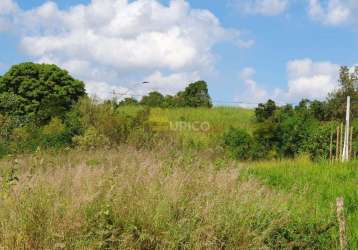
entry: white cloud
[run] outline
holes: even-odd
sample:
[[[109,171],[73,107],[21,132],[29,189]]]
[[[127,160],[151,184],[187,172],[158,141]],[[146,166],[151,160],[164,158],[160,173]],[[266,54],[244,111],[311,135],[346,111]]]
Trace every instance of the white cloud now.
[[[264,89],[260,87],[254,79],[256,72],[253,68],[248,67],[243,69],[240,72],[240,80],[244,83],[243,90],[235,99],[235,101],[240,102],[240,106],[247,107],[252,107],[256,106],[256,102],[257,103],[265,102],[268,98],[268,92]]]
[[[167,94],[176,93],[184,89],[188,83],[195,81],[200,80],[200,78],[198,72],[182,73],[175,73],[167,75],[163,75],[160,71],[157,71],[152,74],[148,76],[145,78],[149,83],[144,85],[144,87],[142,91],[146,92],[151,91],[156,91],[161,90],[159,91],[163,94]]]
[[[328,62],[314,62],[310,59],[304,59],[300,60],[295,60],[288,62],[287,68],[288,72],[288,90],[285,94],[287,99],[292,100],[297,100],[303,97],[311,99],[319,99],[321,100],[328,96],[326,95],[333,91],[337,87],[338,83],[338,79],[339,65]]]
[[[309,0],[308,12],[311,18],[322,23],[326,25],[330,25],[335,26],[348,22],[352,15],[352,8],[358,4],[354,1],[346,0],[329,0],[324,3],[320,0]]]
[[[1,0],[0,3],[0,32],[10,30],[11,27],[14,20],[14,16],[19,10],[19,9],[16,3],[11,0]]]
[[[301,59],[299,60],[292,60],[287,63],[287,68],[288,80],[287,87],[283,89],[279,88],[272,90],[267,90],[259,86],[253,79],[255,72],[253,68],[246,68],[242,70],[240,76],[244,83],[244,90],[235,100],[251,103],[265,102],[267,99],[272,99],[281,104],[286,103],[297,103],[303,98],[322,100],[326,98],[328,94],[338,87],[339,65],[328,62],[315,62],[310,59]]]
[[[280,14],[286,11],[287,10],[289,1],[287,0],[231,0],[230,5],[234,6],[241,12],[245,14],[258,14],[268,16],[272,16]]]
[[[1,0],[0,5],[0,15],[10,14],[16,12],[18,9],[18,7],[16,3],[11,0]]]
[[[181,80],[189,81],[197,79],[204,72],[211,70],[215,64],[215,56],[212,51],[214,45],[226,41],[230,41],[244,48],[252,46],[254,41],[242,39],[241,31],[223,28],[217,17],[207,10],[192,9],[186,0],[173,0],[167,5],[162,4],[157,0],[92,0],[89,4],[73,6],[66,10],[62,10],[53,2],[48,2],[36,8],[27,11],[17,9],[12,22],[21,38],[21,46],[22,50],[36,60],[43,62],[52,62],[64,67],[77,77],[88,82],[99,85],[98,91],[104,90],[106,84],[127,87],[131,86],[127,82],[138,82],[149,76],[159,90],[177,90],[178,88],[172,85],[181,84]],[[10,0],[6,0],[8,10],[14,3]]]

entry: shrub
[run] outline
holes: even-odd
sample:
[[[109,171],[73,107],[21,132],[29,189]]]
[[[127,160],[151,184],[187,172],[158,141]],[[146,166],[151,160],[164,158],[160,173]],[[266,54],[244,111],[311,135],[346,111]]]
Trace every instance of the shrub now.
[[[224,141],[224,145],[228,150],[231,156],[238,159],[245,160],[251,158],[252,154],[252,147],[254,142],[252,136],[242,129],[232,128],[230,128],[224,135],[223,137]]]
[[[49,124],[43,127],[43,134],[45,135],[52,136],[50,135],[54,136],[63,134],[65,131],[65,126],[59,118],[55,117],[53,118],[52,118]]]
[[[106,147],[110,145],[110,140],[105,136],[99,132],[96,128],[92,127],[90,127],[85,131],[84,135],[75,136],[72,141],[81,148],[88,150],[89,149],[101,148]]]
[[[107,103],[96,103],[96,101],[88,98],[84,98],[79,103],[76,108],[79,114],[81,127],[85,130],[93,131],[95,129],[97,135],[101,135],[108,139],[110,144],[114,145],[126,142],[131,133],[139,128],[143,128],[145,123],[148,119],[149,111],[148,109],[140,106],[121,106],[117,108]]]
[[[329,154],[330,140],[331,132],[335,132],[335,128],[334,123],[328,123],[312,127],[308,136],[303,143],[301,151],[310,155],[312,159],[327,159],[329,158]],[[333,148],[333,152],[335,152]]]
[[[14,141],[19,142],[24,141],[29,139],[31,135],[30,134],[27,127],[21,127],[13,129],[11,136],[11,140]]]

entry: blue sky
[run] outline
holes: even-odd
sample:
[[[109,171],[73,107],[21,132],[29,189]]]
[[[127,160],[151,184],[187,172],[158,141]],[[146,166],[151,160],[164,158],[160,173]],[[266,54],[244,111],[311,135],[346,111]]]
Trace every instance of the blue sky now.
[[[126,1],[122,0],[63,0],[50,3],[42,0],[0,0],[0,74],[4,73],[13,64],[28,61],[55,63],[71,72],[74,76],[86,82],[87,88],[90,93],[103,98],[110,97],[110,91],[139,95],[155,90],[170,94],[174,93],[191,81],[202,79],[208,82],[211,96],[217,104],[234,104],[249,105],[271,98],[283,103],[296,103],[300,98],[322,99],[337,86],[338,69],[340,65],[354,66],[357,62],[358,40],[354,11],[358,9],[358,4],[350,0],[215,0],[211,1],[193,0],[179,0],[167,1],[145,0]],[[147,79],[151,84],[139,87],[136,83]]]

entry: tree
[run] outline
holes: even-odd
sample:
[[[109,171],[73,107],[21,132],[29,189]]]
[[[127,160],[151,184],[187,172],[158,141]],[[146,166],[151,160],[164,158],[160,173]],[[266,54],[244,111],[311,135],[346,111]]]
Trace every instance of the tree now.
[[[315,100],[311,102],[310,107],[310,111],[311,113],[317,120],[322,121],[328,121],[330,120],[332,116],[332,112],[329,108],[328,102]]]
[[[198,82],[191,83],[183,92],[179,92],[177,95],[179,106],[192,107],[212,107],[212,103],[208,91],[207,83],[204,81],[196,81]]]
[[[269,100],[264,104],[260,103],[258,106],[255,110],[255,115],[256,119],[258,122],[262,122],[267,119],[273,116],[274,113],[277,109],[277,107],[274,101],[273,100]]]
[[[35,119],[38,122],[43,123],[48,121],[55,116],[62,116],[77,102],[80,97],[86,95],[85,90],[84,83],[75,79],[66,71],[55,65],[28,63],[24,63],[12,66],[10,70],[0,79],[0,112],[15,115],[25,115]]]
[[[346,107],[346,99],[349,95],[353,101],[351,109],[354,117],[357,117],[358,113],[358,72],[358,66],[351,73],[349,68],[343,65],[340,70],[339,84],[339,88],[332,93],[329,94],[328,102],[329,108],[332,112],[332,117],[340,120],[344,119],[345,115]]]
[[[143,97],[140,103],[140,104],[145,105],[151,107],[162,107],[164,103],[164,96],[160,93],[156,91],[152,91],[154,92],[151,92],[146,96]]]
[[[164,99],[164,104],[163,104],[165,108],[174,108],[178,106],[177,98],[170,95],[166,95]]]
[[[119,106],[134,106],[139,104],[139,103],[135,98],[131,97],[127,98],[125,98],[125,99],[119,102]]]

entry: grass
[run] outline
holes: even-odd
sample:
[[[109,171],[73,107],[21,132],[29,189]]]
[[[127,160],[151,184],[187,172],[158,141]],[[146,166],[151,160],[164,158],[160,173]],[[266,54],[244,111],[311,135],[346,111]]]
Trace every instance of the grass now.
[[[253,164],[248,170],[248,174],[257,178],[263,183],[277,190],[279,190],[291,195],[294,203],[301,203],[300,206],[310,208],[308,212],[314,215],[313,219],[326,221],[327,225],[335,220],[335,215],[334,211],[336,198],[341,196],[344,197],[346,216],[348,224],[348,234],[351,249],[358,249],[358,174],[357,161],[342,164],[340,163],[330,164],[326,162],[313,164],[309,161],[302,160],[285,160],[281,162],[263,163]]]
[[[205,108],[185,108],[169,109],[155,108],[151,109],[150,119],[153,121],[163,123],[168,125],[163,129],[173,130],[178,138],[185,145],[195,146],[202,149],[205,148],[216,147],[220,142],[221,136],[229,127],[242,128],[251,131],[254,117],[254,111],[251,109],[232,107],[215,107],[211,109]]]
[[[292,162],[245,164],[223,159],[213,159],[209,153],[182,153],[169,147],[159,147],[154,151],[138,150],[128,146],[122,146],[116,149],[89,151],[70,150],[59,153],[41,152],[31,155],[8,157],[0,161],[1,178],[0,227],[0,245],[5,249],[337,249],[338,243],[336,223],[331,224],[335,219],[331,201],[345,189],[345,195],[351,229],[354,222],[357,200],[355,186],[357,174],[354,164],[332,166],[316,165],[304,160]],[[329,187],[332,183],[338,187]],[[344,180],[345,188],[341,185]]]

